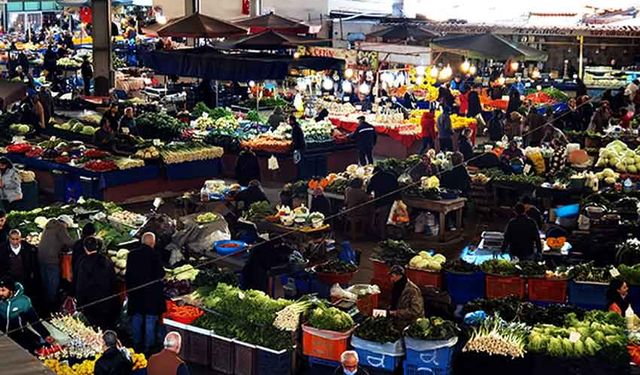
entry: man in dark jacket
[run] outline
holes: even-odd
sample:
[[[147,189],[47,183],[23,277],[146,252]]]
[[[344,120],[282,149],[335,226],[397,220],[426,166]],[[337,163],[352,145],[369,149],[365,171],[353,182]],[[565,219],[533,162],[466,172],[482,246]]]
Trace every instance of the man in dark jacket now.
[[[84,95],[89,96],[90,94],[91,81],[94,75],[93,68],[90,62],[86,56],[85,56],[81,65],[81,74],[83,81],[84,91]]]
[[[470,160],[473,156],[473,146],[470,139],[472,131],[469,127],[462,130],[462,131],[460,136],[458,140],[458,149],[463,156],[465,160]]]
[[[461,191],[462,195],[465,197],[470,189],[471,180],[465,165],[464,164],[464,157],[460,152],[456,152],[452,155],[451,159],[453,167],[454,168],[441,174],[441,186],[448,189],[457,190]]]
[[[108,330],[103,335],[104,343],[107,349],[95,363],[94,375],[127,375],[131,374],[133,365],[129,353],[125,348],[121,348],[117,335],[114,331]]]
[[[294,162],[297,166],[297,180],[307,178],[306,174],[305,165],[304,155],[306,150],[306,145],[305,141],[304,134],[299,123],[294,115],[289,116],[289,124],[292,128],[292,136],[293,156]]]
[[[5,211],[5,210],[0,209],[0,245],[2,245],[6,243],[8,238],[8,236],[10,229],[8,225],[7,224],[7,215]]]
[[[84,240],[84,247],[86,255],[79,260],[77,266],[77,273],[74,278],[75,294],[78,307],[90,323],[105,330],[115,328],[119,312],[119,299],[117,293],[117,281],[113,263],[107,256],[98,253],[102,246],[102,241],[91,235]]]
[[[249,182],[247,189],[244,190],[237,193],[234,198],[235,201],[243,203],[243,210],[248,210],[253,203],[264,201],[270,202],[269,201],[263,190],[261,185],[258,180],[253,180]]]
[[[128,314],[131,318],[133,340],[136,350],[148,353],[155,343],[156,331],[156,326],[159,316],[166,311],[166,307],[163,293],[162,280],[165,274],[160,255],[154,249],[156,242],[155,234],[148,232],[143,234],[141,240],[143,246],[130,252],[127,258],[127,266],[125,280],[128,293]]]
[[[84,243],[84,240],[89,237],[95,235],[96,231],[95,225],[92,223],[88,223],[83,226],[80,239],[75,242],[72,248],[72,267],[73,275],[77,275],[77,265],[80,259],[86,255]]]
[[[373,164],[373,149],[377,142],[377,135],[374,127],[370,124],[366,122],[365,116],[361,116],[358,118],[359,124],[355,131],[349,137],[354,140],[359,153],[359,162],[362,166]]]
[[[373,194],[375,211],[372,229],[374,233],[378,233],[382,239],[385,237],[386,223],[393,203],[398,193],[390,194],[398,189],[399,185],[398,186],[397,176],[391,172],[375,167],[367,189],[367,194]]]
[[[502,246],[502,251],[505,252],[508,250],[511,255],[517,257],[521,260],[529,260],[535,258],[536,255],[540,255],[542,251],[542,245],[539,232],[538,227],[534,221],[525,214],[525,206],[521,203],[517,203],[514,209],[516,217],[510,220],[506,228],[504,235],[504,240]]]
[[[41,286],[40,272],[39,267],[36,248],[22,239],[21,233],[18,229],[14,229],[9,232],[9,241],[0,247],[0,275],[6,275],[10,276],[17,282],[21,283],[24,287],[27,295],[34,297],[40,294]]]
[[[42,346],[45,342],[50,343],[55,342],[48,331],[42,324],[32,306],[30,299],[24,294],[24,290],[21,284],[14,281],[11,277],[5,276],[0,281],[0,330],[5,333],[13,340],[28,351],[32,352],[37,348]],[[29,324],[34,330],[27,329]]]
[[[256,154],[252,150],[248,148],[244,148],[239,154],[236,163],[235,171],[236,179],[241,186],[247,186],[251,180],[256,180],[261,181],[261,175],[260,166]]]

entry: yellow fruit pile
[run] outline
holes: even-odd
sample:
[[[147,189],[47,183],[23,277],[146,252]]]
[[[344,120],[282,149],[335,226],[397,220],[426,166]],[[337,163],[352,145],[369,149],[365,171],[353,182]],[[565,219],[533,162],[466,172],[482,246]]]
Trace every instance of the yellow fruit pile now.
[[[56,375],[90,375],[94,374],[95,367],[95,363],[100,356],[99,355],[94,359],[90,360],[86,360],[81,363],[75,364],[73,366],[69,366],[66,361],[60,361],[57,359],[48,359],[44,360],[44,365],[53,371]],[[133,363],[133,369],[134,371],[146,368],[147,366],[147,360],[144,354],[137,353],[132,349],[128,349]]]
[[[133,363],[133,368],[134,372],[136,370],[143,369],[147,367],[147,360],[144,354],[139,353],[135,353],[133,349],[128,349],[131,355],[131,356]]]
[[[457,114],[453,114],[450,116],[452,127],[455,130],[460,129],[467,128],[473,125],[477,124],[477,120],[473,118],[464,117],[456,115]]]

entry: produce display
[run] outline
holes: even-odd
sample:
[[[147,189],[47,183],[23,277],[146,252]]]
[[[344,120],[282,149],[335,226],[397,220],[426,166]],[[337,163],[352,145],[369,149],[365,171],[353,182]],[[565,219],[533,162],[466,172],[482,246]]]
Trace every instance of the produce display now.
[[[420,318],[410,325],[405,332],[405,336],[418,340],[423,340],[427,341],[436,340],[447,340],[458,336],[459,330],[455,322],[437,317],[432,317],[428,318]]]
[[[110,258],[114,264],[115,269],[117,274],[121,276],[124,276],[126,272],[127,260],[128,255],[130,250],[125,249],[121,249],[117,251],[109,251]]]
[[[314,267],[316,272],[329,273],[335,273],[339,274],[344,273],[350,273],[355,272],[359,269],[356,265],[349,263],[336,259],[333,259],[328,262],[319,265]]]
[[[146,217],[140,214],[125,210],[121,210],[112,213],[108,218],[113,221],[127,226],[136,228],[144,223]]]
[[[201,214],[196,217],[195,221],[200,224],[205,224],[214,222],[222,218],[217,214],[209,212],[208,212]]]
[[[158,159],[160,156],[160,151],[154,146],[150,146],[145,148],[144,148],[137,151],[134,155],[135,157],[146,160],[153,159]]]
[[[102,332],[89,327],[77,318],[67,315],[56,315],[49,321],[53,326],[71,339],[62,349],[51,354],[47,357],[41,357],[42,360],[49,358],[72,358],[79,360],[90,358],[102,353]]]
[[[373,259],[381,261],[390,265],[406,265],[418,254],[410,246],[410,245],[403,241],[398,241],[389,239],[379,242],[374,254]]]
[[[442,254],[438,254],[432,255],[425,251],[421,251],[409,261],[409,266],[413,268],[434,271],[440,271],[442,267],[442,264],[446,262],[446,258]]]
[[[161,157],[166,164],[177,164],[187,162],[205,160],[213,160],[222,157],[224,151],[220,147],[195,144],[176,144],[174,145],[167,145],[160,153]]]
[[[33,130],[31,126],[26,124],[13,124],[9,126],[9,130],[14,134],[17,135],[25,135],[29,133]]]
[[[259,221],[264,219],[268,216],[271,216],[274,212],[274,210],[269,202],[265,201],[260,201],[262,202],[257,202],[250,205],[249,209],[246,215],[249,220],[254,221]]]
[[[608,283],[612,276],[611,277],[610,267],[598,267],[594,266],[592,262],[577,265],[570,269],[568,273],[571,278],[577,281],[591,282]]]
[[[460,259],[451,259],[443,263],[442,267],[445,271],[457,273],[470,273],[477,272],[480,268],[476,265],[472,264]]]
[[[328,307],[324,305],[320,305],[311,311],[308,318],[307,324],[312,327],[321,330],[325,330],[339,332],[345,332],[350,330],[356,325],[350,315],[334,307]]]
[[[313,120],[309,121],[301,121],[301,128],[303,132],[306,143],[320,143],[330,141],[333,139],[332,136],[334,128],[332,124],[328,121],[324,121],[318,122]]]
[[[480,267],[482,271],[488,274],[493,274],[503,276],[512,276],[520,274],[520,269],[517,268],[515,264],[507,260],[501,259],[492,259],[482,263]]]
[[[525,324],[519,323],[508,323],[496,316],[485,319],[479,326],[473,328],[471,336],[463,348],[462,352],[475,352],[514,358],[524,357],[526,350],[526,342],[529,329]]]
[[[596,163],[595,167],[608,167],[615,168],[616,171],[622,173],[637,174],[640,170],[640,147],[635,150],[631,150],[625,143],[619,140],[615,140],[604,147],[600,149],[598,161]]]
[[[89,136],[93,136],[99,128],[89,125],[85,125],[80,121],[76,119],[72,119],[66,122],[59,124],[54,124],[54,128],[75,133]]]
[[[403,330],[404,328],[397,319],[390,317],[372,317],[367,319],[355,328],[353,335],[359,338],[369,341],[380,343],[393,343],[401,339],[403,335]]]
[[[159,139],[165,141],[171,141],[178,138],[182,133],[186,129],[187,125],[179,121],[175,118],[164,113],[159,112],[157,113],[145,113],[136,118],[136,123],[142,137],[148,139]]]

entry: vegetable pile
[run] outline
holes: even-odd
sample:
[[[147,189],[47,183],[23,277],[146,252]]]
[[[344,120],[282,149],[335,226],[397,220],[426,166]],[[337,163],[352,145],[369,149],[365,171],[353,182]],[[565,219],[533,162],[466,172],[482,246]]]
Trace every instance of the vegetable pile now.
[[[409,265],[410,267],[418,269],[434,271],[440,271],[442,267],[442,264],[446,262],[446,258],[442,254],[438,254],[432,255],[425,251],[420,251],[418,255],[415,256],[410,260]]]
[[[520,271],[515,264],[507,260],[503,259],[492,259],[485,262],[481,264],[481,270],[487,274],[491,274],[503,276],[513,276],[518,275]]]
[[[337,332],[346,332],[353,328],[356,325],[350,315],[334,307],[328,307],[324,305],[320,305],[313,310],[309,315],[307,323],[310,327],[321,330],[325,330]]]
[[[389,265],[407,265],[413,257],[418,254],[411,248],[409,244],[403,241],[398,241],[389,239],[379,242],[374,254],[373,259],[384,262]]]
[[[527,326],[521,323],[508,323],[496,316],[485,319],[481,325],[474,328],[470,339],[463,348],[463,352],[476,352],[515,358],[523,357],[526,352],[525,348],[527,335],[529,330]]]
[[[591,282],[607,283],[611,280],[610,267],[597,267],[591,262],[580,264],[575,266],[569,270],[569,276],[576,281]]]
[[[432,340],[447,340],[457,336],[459,331],[459,329],[454,322],[437,317],[431,317],[429,318],[421,318],[419,319],[409,326],[405,332],[405,336],[419,340],[431,341]]]
[[[334,273],[338,274],[355,272],[359,269],[355,264],[348,263],[338,259],[332,259],[330,261],[315,267],[315,272],[328,273]]]
[[[355,329],[354,335],[364,340],[380,343],[393,343],[402,338],[402,329],[405,327],[400,327],[397,320],[391,317],[371,317],[366,320]]]
[[[443,269],[448,272],[459,273],[473,273],[479,270],[478,266],[472,264],[460,259],[450,259],[445,262],[442,266]]]

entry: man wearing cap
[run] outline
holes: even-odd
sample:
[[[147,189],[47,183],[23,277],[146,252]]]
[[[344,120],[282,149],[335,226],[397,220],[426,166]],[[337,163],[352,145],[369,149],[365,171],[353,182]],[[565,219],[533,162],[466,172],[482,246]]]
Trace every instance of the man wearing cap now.
[[[32,306],[31,301],[24,293],[23,287],[20,283],[16,283],[11,277],[5,276],[0,281],[0,330],[5,333],[13,340],[27,350],[31,352],[45,343],[53,343],[54,341],[47,329],[43,326]],[[29,329],[30,326],[34,330]]]
[[[408,279],[402,266],[395,265],[390,268],[389,275],[390,279],[393,284],[391,298],[391,303],[389,311],[389,315],[407,321],[412,322],[417,319],[424,316],[424,305],[422,295],[418,286]]]
[[[359,153],[359,162],[361,166],[373,164],[373,149],[377,141],[377,135],[374,127],[370,124],[366,122],[365,116],[358,117],[359,124],[355,131],[349,137],[354,140]]]
[[[47,308],[52,309],[56,308],[56,298],[61,279],[60,268],[60,260],[62,252],[72,247],[74,243],[68,232],[68,228],[74,225],[72,218],[67,215],[62,215],[56,219],[52,219],[48,221],[42,234],[38,249],[38,259],[40,266],[45,301],[48,305]]]
[[[103,337],[104,345],[106,349],[95,363],[94,375],[127,375],[131,374],[133,365],[128,350],[122,347],[116,333],[110,330],[104,332]]]

